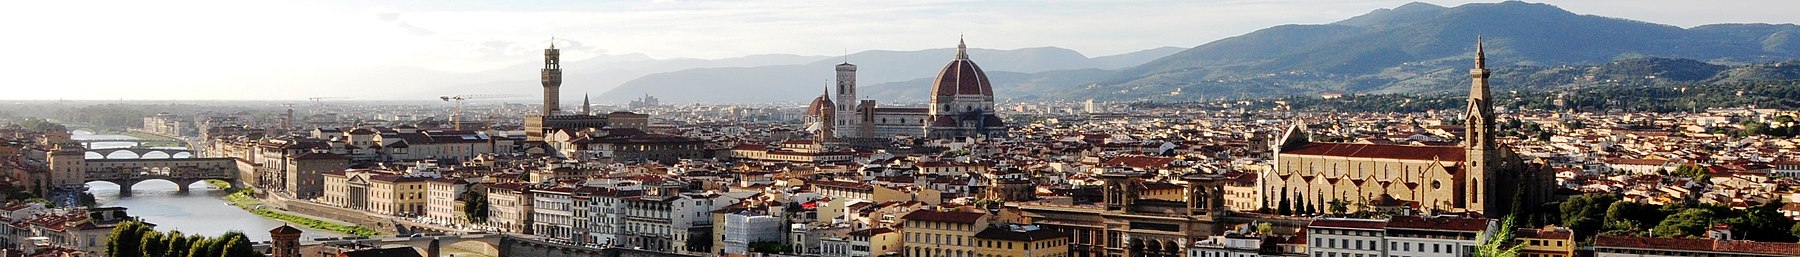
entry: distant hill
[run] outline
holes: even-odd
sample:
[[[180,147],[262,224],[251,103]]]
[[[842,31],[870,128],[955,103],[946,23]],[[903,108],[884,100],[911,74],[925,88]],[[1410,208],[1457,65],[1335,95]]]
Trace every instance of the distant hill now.
[[[1099,64],[1101,69],[1120,69],[1133,67],[1186,50],[1186,48],[1174,47],[1162,47],[1115,55],[1093,57],[1092,59]]]
[[[913,51],[874,50],[855,53],[843,58],[833,58],[800,65],[780,65],[734,68],[702,68],[648,75],[626,82],[619,87],[598,96],[597,101],[623,102],[647,94],[656,96],[666,102],[740,102],[803,101],[819,95],[834,74],[834,66],[846,61],[858,65],[858,83],[864,88],[859,95],[877,99],[896,99],[901,97],[885,95],[890,92],[916,91],[910,88],[896,91],[870,90],[886,83],[909,81],[906,85],[927,91],[930,84],[923,81],[935,76],[954,56],[954,47]],[[1135,64],[1157,58],[1159,53],[1172,52],[1165,49],[1155,49],[1101,58],[1089,58],[1075,51],[1053,47],[1039,47],[1009,50],[970,48],[969,55],[991,76],[1015,76],[998,74],[1015,73],[1022,81],[1031,73],[1051,71],[1094,69]],[[1084,76],[1081,81],[1092,80]],[[997,81],[1003,78],[990,78]]]
[[[1477,38],[1485,38],[1491,67],[1514,66],[1551,67],[1566,65],[1591,65],[1632,58],[1651,57],[1697,60],[1708,63],[1756,63],[1790,60],[1800,57],[1800,43],[1792,39],[1800,33],[1800,27],[1792,24],[1718,24],[1687,29],[1639,21],[1571,13],[1551,5],[1511,1],[1499,3],[1469,4],[1450,8],[1415,2],[1392,9],[1384,9],[1330,24],[1278,26],[1208,43],[1119,72],[1096,82],[1099,86],[1082,93],[1112,99],[1209,97],[1234,97],[1243,95],[1304,94],[1327,92],[1414,92],[1430,90],[1466,90],[1466,86],[1451,84],[1422,84],[1435,78],[1467,73]],[[1184,94],[1172,97],[1168,93],[1178,90]],[[1666,63],[1670,65],[1695,65],[1691,63]],[[1677,77],[1695,74],[1669,74]]]

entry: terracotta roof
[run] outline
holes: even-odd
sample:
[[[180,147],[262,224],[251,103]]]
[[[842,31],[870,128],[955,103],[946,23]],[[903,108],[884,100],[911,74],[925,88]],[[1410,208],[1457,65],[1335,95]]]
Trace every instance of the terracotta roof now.
[[[969,224],[974,223],[986,215],[985,213],[969,212],[942,212],[931,210],[919,210],[906,214],[902,219],[913,221],[922,221],[943,222]]]
[[[873,186],[861,183],[826,180],[817,180],[810,183],[816,187],[826,187],[841,188],[861,190],[872,190]]]
[[[1174,158],[1164,157],[1142,156],[1124,156],[1106,160],[1103,164],[1105,166],[1124,166],[1145,169],[1154,169],[1163,168],[1174,161]]]
[[[1390,219],[1387,225],[1387,229],[1408,229],[1429,230],[1450,231],[1477,232],[1485,230],[1488,226],[1488,219],[1478,218],[1438,217],[1428,218],[1424,218],[1412,216],[1398,216]]]
[[[939,73],[934,83],[932,91],[933,95],[940,97],[959,95],[970,95],[993,96],[991,85],[984,71],[973,62],[967,59],[956,59],[947,64]]]
[[[835,113],[835,104],[829,99],[827,95],[822,94],[814,99],[809,105],[804,113],[808,116],[820,116]]]
[[[896,232],[892,229],[888,228],[873,228],[869,229],[854,231],[849,233],[850,235],[855,236],[871,236]]]
[[[1342,219],[1315,219],[1309,223],[1308,227],[1348,229],[1381,230],[1387,226],[1387,222],[1379,220]]]
[[[1565,229],[1550,229],[1528,228],[1519,228],[1515,230],[1516,238],[1554,239],[1568,240],[1573,239],[1573,235],[1572,231]]]
[[[1068,234],[1045,229],[1041,229],[1026,231],[1017,231],[1006,228],[996,227],[989,227],[976,234],[975,238],[1025,242],[1034,242],[1048,239],[1065,238],[1069,236]]]
[[[281,226],[270,230],[271,234],[279,235],[286,234],[300,234],[303,232],[298,229],[285,224]]]
[[[930,112],[925,108],[874,108],[874,113],[919,113],[921,114]]]
[[[1713,240],[1707,239],[1654,238],[1641,237],[1621,236],[1600,235],[1595,237],[1593,245],[1597,248],[1630,248],[1699,251],[1713,251]]]
[[[336,154],[328,153],[315,153],[309,152],[293,156],[292,158],[296,160],[320,160],[343,159],[349,159],[348,157]]]
[[[1366,158],[1380,158],[1418,160],[1441,160],[1447,162],[1460,162],[1465,159],[1466,151],[1461,147],[1423,146],[1389,145],[1334,143],[1325,143],[1313,142],[1283,150],[1282,154],[1329,156]]]

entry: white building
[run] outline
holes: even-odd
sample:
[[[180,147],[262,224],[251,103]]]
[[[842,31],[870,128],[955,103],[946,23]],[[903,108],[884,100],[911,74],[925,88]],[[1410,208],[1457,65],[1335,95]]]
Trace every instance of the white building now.
[[[574,227],[575,223],[573,188],[562,187],[544,188],[531,190],[533,210],[531,224],[533,234],[556,240],[565,240],[573,242],[585,239],[585,230],[578,230]]]
[[[1188,248],[1187,257],[1256,257],[1263,256],[1259,254],[1262,239],[1254,236],[1246,236],[1233,233],[1229,233],[1221,236],[1212,236],[1204,240],[1196,241],[1192,247]]]
[[[1309,256],[1320,257],[1457,257],[1470,255],[1485,233],[1493,226],[1493,220],[1481,218],[1429,217],[1398,216],[1388,220],[1367,219],[1322,218],[1313,220],[1307,228]]]
[[[750,252],[749,243],[769,241],[776,242],[783,241],[786,224],[778,217],[771,216],[765,213],[749,211],[736,213],[726,214],[724,220],[725,224],[715,224],[724,228],[723,242],[722,250],[727,254],[746,254]]]

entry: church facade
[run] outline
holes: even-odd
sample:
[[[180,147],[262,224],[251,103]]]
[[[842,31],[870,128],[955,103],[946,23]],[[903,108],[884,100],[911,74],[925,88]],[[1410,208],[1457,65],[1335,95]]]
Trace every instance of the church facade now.
[[[826,93],[813,100],[807,111],[807,120],[810,127],[834,138],[850,139],[873,138],[889,138],[905,136],[933,139],[949,139],[978,137],[995,138],[1006,137],[1006,124],[996,113],[992,87],[985,73],[968,57],[966,44],[959,42],[954,59],[941,70],[934,81],[928,106],[923,108],[902,108],[878,107],[875,100],[856,100],[856,78],[857,66],[846,62],[835,67],[835,96],[828,87]]]
[[[1312,142],[1303,122],[1296,122],[1274,146],[1276,159],[1274,167],[1260,175],[1266,208],[1277,209],[1284,198],[1295,210],[1306,204],[1322,210],[1332,200],[1342,200],[1359,207],[1390,197],[1418,211],[1481,213],[1491,216],[1505,215],[1511,207],[1515,194],[1527,203],[1520,205],[1528,208],[1548,198],[1549,176],[1535,165],[1527,164],[1512,151],[1495,144],[1494,120],[1483,47],[1478,43],[1470,90],[1465,139],[1460,146],[1414,146]]]

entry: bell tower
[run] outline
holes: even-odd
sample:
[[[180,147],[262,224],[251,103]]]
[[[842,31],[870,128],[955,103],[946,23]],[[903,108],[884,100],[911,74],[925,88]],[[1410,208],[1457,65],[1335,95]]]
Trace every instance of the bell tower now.
[[[554,47],[554,37],[549,48],[544,50],[544,65],[541,71],[541,79],[544,90],[543,103],[543,111],[542,115],[547,116],[554,115],[560,112],[559,99],[559,90],[562,83],[562,70],[560,67],[560,51]]]
[[[834,121],[837,128],[850,128],[835,131],[834,136],[840,138],[847,138],[862,137],[862,135],[856,135],[860,126],[860,116],[856,96],[856,65],[845,62],[836,66],[836,81],[837,91],[835,96],[836,110]]]
[[[1497,151],[1494,141],[1494,119],[1488,80],[1490,73],[1485,67],[1485,54],[1483,41],[1478,39],[1474,68],[1470,70],[1472,82],[1469,94],[1465,145],[1467,174],[1465,184],[1468,190],[1464,200],[1467,210],[1486,210],[1485,206],[1491,199],[1489,192],[1494,190],[1492,180]]]

